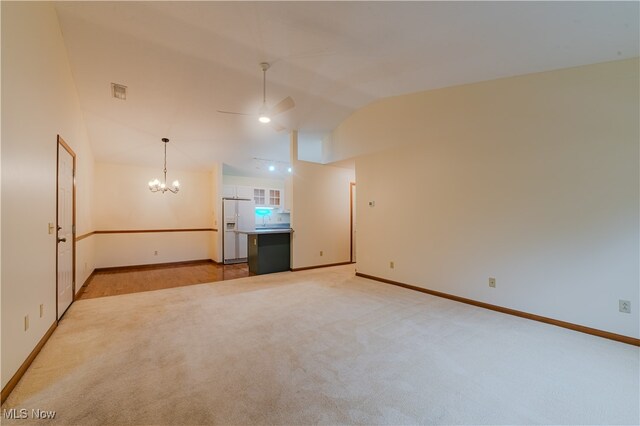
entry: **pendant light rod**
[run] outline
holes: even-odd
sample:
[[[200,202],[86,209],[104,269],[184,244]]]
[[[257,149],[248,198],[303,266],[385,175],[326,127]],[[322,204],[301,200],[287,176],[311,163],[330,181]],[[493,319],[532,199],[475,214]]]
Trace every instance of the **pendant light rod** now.
[[[172,187],[168,187],[166,184],[167,180],[167,145],[170,139],[166,138],[162,138],[162,142],[164,143],[164,162],[163,175],[164,179],[161,183],[157,178],[149,182],[149,188],[151,192],[159,192],[163,193],[169,191],[173,193],[178,193],[180,184],[176,179],[172,184]]]
[[[263,73],[263,105],[266,105],[266,71],[270,68],[270,64],[263,61],[260,65],[262,69]]]
[[[259,111],[259,115],[258,120],[262,123],[269,123],[271,120],[267,106],[266,101],[266,72],[270,67],[269,63],[263,62],[259,64],[263,72],[263,103]]]
[[[167,157],[166,150],[167,152],[167,144],[169,141],[169,139],[167,138],[163,138],[162,140],[164,143],[164,181],[166,184],[167,165],[166,159]]]

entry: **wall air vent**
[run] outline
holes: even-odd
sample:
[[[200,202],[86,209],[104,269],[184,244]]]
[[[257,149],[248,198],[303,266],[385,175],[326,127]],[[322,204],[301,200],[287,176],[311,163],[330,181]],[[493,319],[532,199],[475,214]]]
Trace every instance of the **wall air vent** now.
[[[126,93],[127,87],[123,85],[114,83],[111,83],[112,95],[114,98],[122,100],[126,100]]]

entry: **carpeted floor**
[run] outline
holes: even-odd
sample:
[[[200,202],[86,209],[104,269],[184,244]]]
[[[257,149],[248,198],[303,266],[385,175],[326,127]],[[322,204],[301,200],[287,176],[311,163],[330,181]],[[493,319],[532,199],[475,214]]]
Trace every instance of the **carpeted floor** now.
[[[639,348],[499,313],[352,276],[353,266],[291,272],[133,294],[76,301],[3,407],[56,410],[55,424],[535,424],[639,424]],[[26,424],[30,421],[4,420],[2,424]]]

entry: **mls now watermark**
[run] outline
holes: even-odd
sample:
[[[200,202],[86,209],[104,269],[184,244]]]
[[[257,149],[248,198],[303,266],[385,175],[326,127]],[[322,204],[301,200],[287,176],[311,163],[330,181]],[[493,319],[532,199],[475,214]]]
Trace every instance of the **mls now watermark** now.
[[[3,418],[8,419],[14,419],[18,420],[23,419],[54,419],[56,415],[56,411],[50,411],[38,409],[33,409],[29,410],[25,408],[20,409],[16,408],[10,409],[3,409]]]

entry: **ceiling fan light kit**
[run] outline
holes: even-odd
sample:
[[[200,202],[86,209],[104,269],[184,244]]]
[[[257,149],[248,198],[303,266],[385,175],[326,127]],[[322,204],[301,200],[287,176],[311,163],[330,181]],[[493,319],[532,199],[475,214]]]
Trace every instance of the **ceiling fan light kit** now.
[[[171,187],[166,186],[166,179],[167,171],[166,160],[167,156],[166,153],[166,149],[169,139],[167,138],[162,138],[162,142],[164,143],[164,168],[163,172],[164,174],[164,178],[162,182],[156,178],[149,182],[149,188],[151,192],[159,192],[164,193],[167,191],[174,193],[178,192],[180,188],[180,184],[178,180],[174,180]]]

